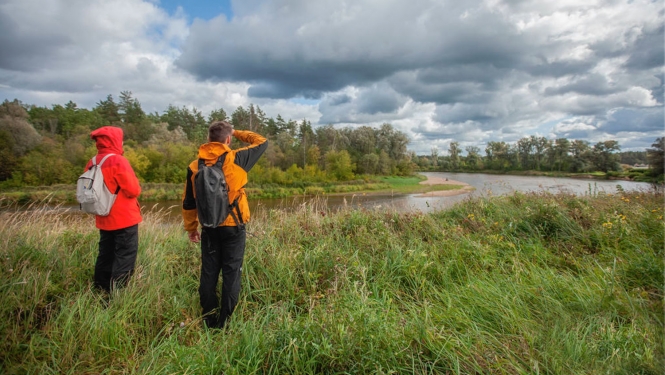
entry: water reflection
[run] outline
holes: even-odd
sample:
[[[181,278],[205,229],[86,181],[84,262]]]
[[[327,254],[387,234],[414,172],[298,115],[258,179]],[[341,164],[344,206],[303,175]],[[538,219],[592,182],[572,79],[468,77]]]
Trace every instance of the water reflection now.
[[[472,186],[476,189],[466,194],[445,197],[387,193],[379,194],[352,194],[311,197],[295,197],[280,199],[249,199],[250,209],[253,213],[267,212],[272,209],[293,210],[306,204],[310,209],[323,211],[328,210],[334,211],[343,208],[382,209],[427,212],[449,208],[462,201],[473,197],[511,194],[515,192],[544,191],[552,193],[565,192],[579,195],[605,193],[617,194],[617,186],[626,191],[635,190],[652,190],[652,185],[648,183],[627,181],[616,181],[530,176],[520,176],[460,173],[429,172],[421,174],[430,177],[436,177],[463,182]],[[181,220],[181,201],[163,201],[161,202],[142,202],[142,212],[155,212],[162,211],[164,215],[175,221]],[[62,206],[56,209],[73,213],[80,212],[78,206]]]
[[[414,211],[429,212],[449,208],[462,201],[473,197],[511,194],[515,192],[544,191],[552,193],[566,192],[579,195],[605,193],[617,194],[617,186],[626,191],[633,190],[652,190],[651,184],[641,182],[562,178],[535,176],[519,176],[460,173],[428,172],[422,175],[458,181],[471,185],[475,190],[466,194],[445,197],[429,196],[424,196],[413,194],[358,194],[336,195],[321,197],[296,197],[281,199],[250,199],[250,208],[253,213],[273,209],[292,210],[307,204],[314,210],[337,210],[341,208],[388,209],[403,211]],[[158,202],[157,207],[170,207],[174,219],[180,217],[180,202]]]

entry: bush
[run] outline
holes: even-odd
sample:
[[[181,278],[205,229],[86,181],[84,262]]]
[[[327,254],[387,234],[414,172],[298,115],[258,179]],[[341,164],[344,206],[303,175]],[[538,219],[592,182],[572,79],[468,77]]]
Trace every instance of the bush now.
[[[307,195],[323,195],[325,192],[324,188],[316,186],[310,186],[306,188],[305,187],[304,194]]]

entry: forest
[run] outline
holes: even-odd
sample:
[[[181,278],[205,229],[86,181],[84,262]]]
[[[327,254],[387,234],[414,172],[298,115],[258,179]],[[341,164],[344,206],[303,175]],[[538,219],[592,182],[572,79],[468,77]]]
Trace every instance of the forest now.
[[[469,146],[462,150],[458,141],[451,142],[446,156],[434,146],[430,155],[419,155],[407,149],[409,138],[387,122],[377,128],[364,125],[340,128],[330,124],[314,128],[308,120],[285,120],[279,115],[274,118],[267,116],[258,106],[238,107],[230,115],[222,108],[213,110],[206,116],[195,108],[169,106],[163,113],[146,113],[130,91],[122,91],[117,100],[110,94],[91,109],[81,108],[71,100],[64,105],[54,104],[51,108],[5,100],[0,106],[0,188],[14,188],[74,183],[86,163],[96,152],[95,145],[89,138],[90,131],[105,125],[120,126],[125,132],[124,152],[142,183],[181,183],[185,177],[185,166],[195,157],[198,146],[205,141],[209,122],[216,120],[229,120],[236,129],[251,130],[266,136],[270,141],[270,148],[251,172],[251,182],[257,186],[307,186],[313,184],[350,181],[365,176],[409,176],[415,171],[464,171],[469,172],[492,171],[550,171],[576,173],[603,172],[609,176],[621,170],[620,164],[649,164],[651,169],[633,173],[662,179],[665,138],[658,138],[651,149],[641,152],[621,152],[618,141],[610,140],[591,144],[586,140],[550,139],[535,136],[525,137],[514,143],[490,141],[483,151],[477,146]]]
[[[105,125],[120,126],[125,132],[124,156],[128,159],[142,182],[179,183],[185,180],[186,165],[194,159],[199,145],[205,142],[209,123],[216,120],[228,120],[238,129],[254,131],[267,137],[271,145],[251,173],[253,183],[288,185],[294,183],[310,183],[353,180],[358,175],[411,175],[414,167],[407,149],[408,137],[387,123],[378,128],[363,126],[355,128],[336,128],[331,125],[314,128],[308,120],[285,120],[279,115],[275,118],[268,117],[258,106],[238,107],[230,116],[222,109],[213,110],[206,117],[195,108],[169,106],[163,113],[145,113],[137,99],[129,92],[122,92],[118,100],[109,95],[90,110],[79,107],[72,101],[64,105],[56,104],[49,108],[25,104],[18,100],[11,101],[5,100],[0,108],[0,187],[13,187],[62,184],[72,184],[81,172],[86,163],[96,152],[95,144],[89,138],[90,131]]]

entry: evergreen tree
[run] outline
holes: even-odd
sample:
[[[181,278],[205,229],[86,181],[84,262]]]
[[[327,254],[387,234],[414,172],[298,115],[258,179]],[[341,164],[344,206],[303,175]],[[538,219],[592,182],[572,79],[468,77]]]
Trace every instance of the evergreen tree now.
[[[119,106],[115,103],[111,94],[109,94],[106,100],[103,100],[97,103],[96,107],[93,110],[97,112],[101,116],[104,121],[104,125],[115,125],[121,121],[120,110]]]

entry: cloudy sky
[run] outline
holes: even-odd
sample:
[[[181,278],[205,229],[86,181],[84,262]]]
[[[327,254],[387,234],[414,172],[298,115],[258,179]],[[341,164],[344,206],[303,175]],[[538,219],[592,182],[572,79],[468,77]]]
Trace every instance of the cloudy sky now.
[[[258,105],[270,116],[296,120],[307,119],[314,125],[350,126],[392,124],[410,137],[409,149],[427,155],[434,146],[444,152],[451,141],[483,149],[488,141],[514,142],[527,135],[587,140],[593,143],[610,139],[618,140],[624,150],[643,150],[665,133],[663,100],[665,4],[660,0],[316,0],[0,0],[0,98],[45,106],[73,101],[88,109],[111,93],[117,98],[121,91],[131,91],[147,112],[164,112],[169,104],[199,108],[205,115],[220,106],[230,113],[239,106]]]

